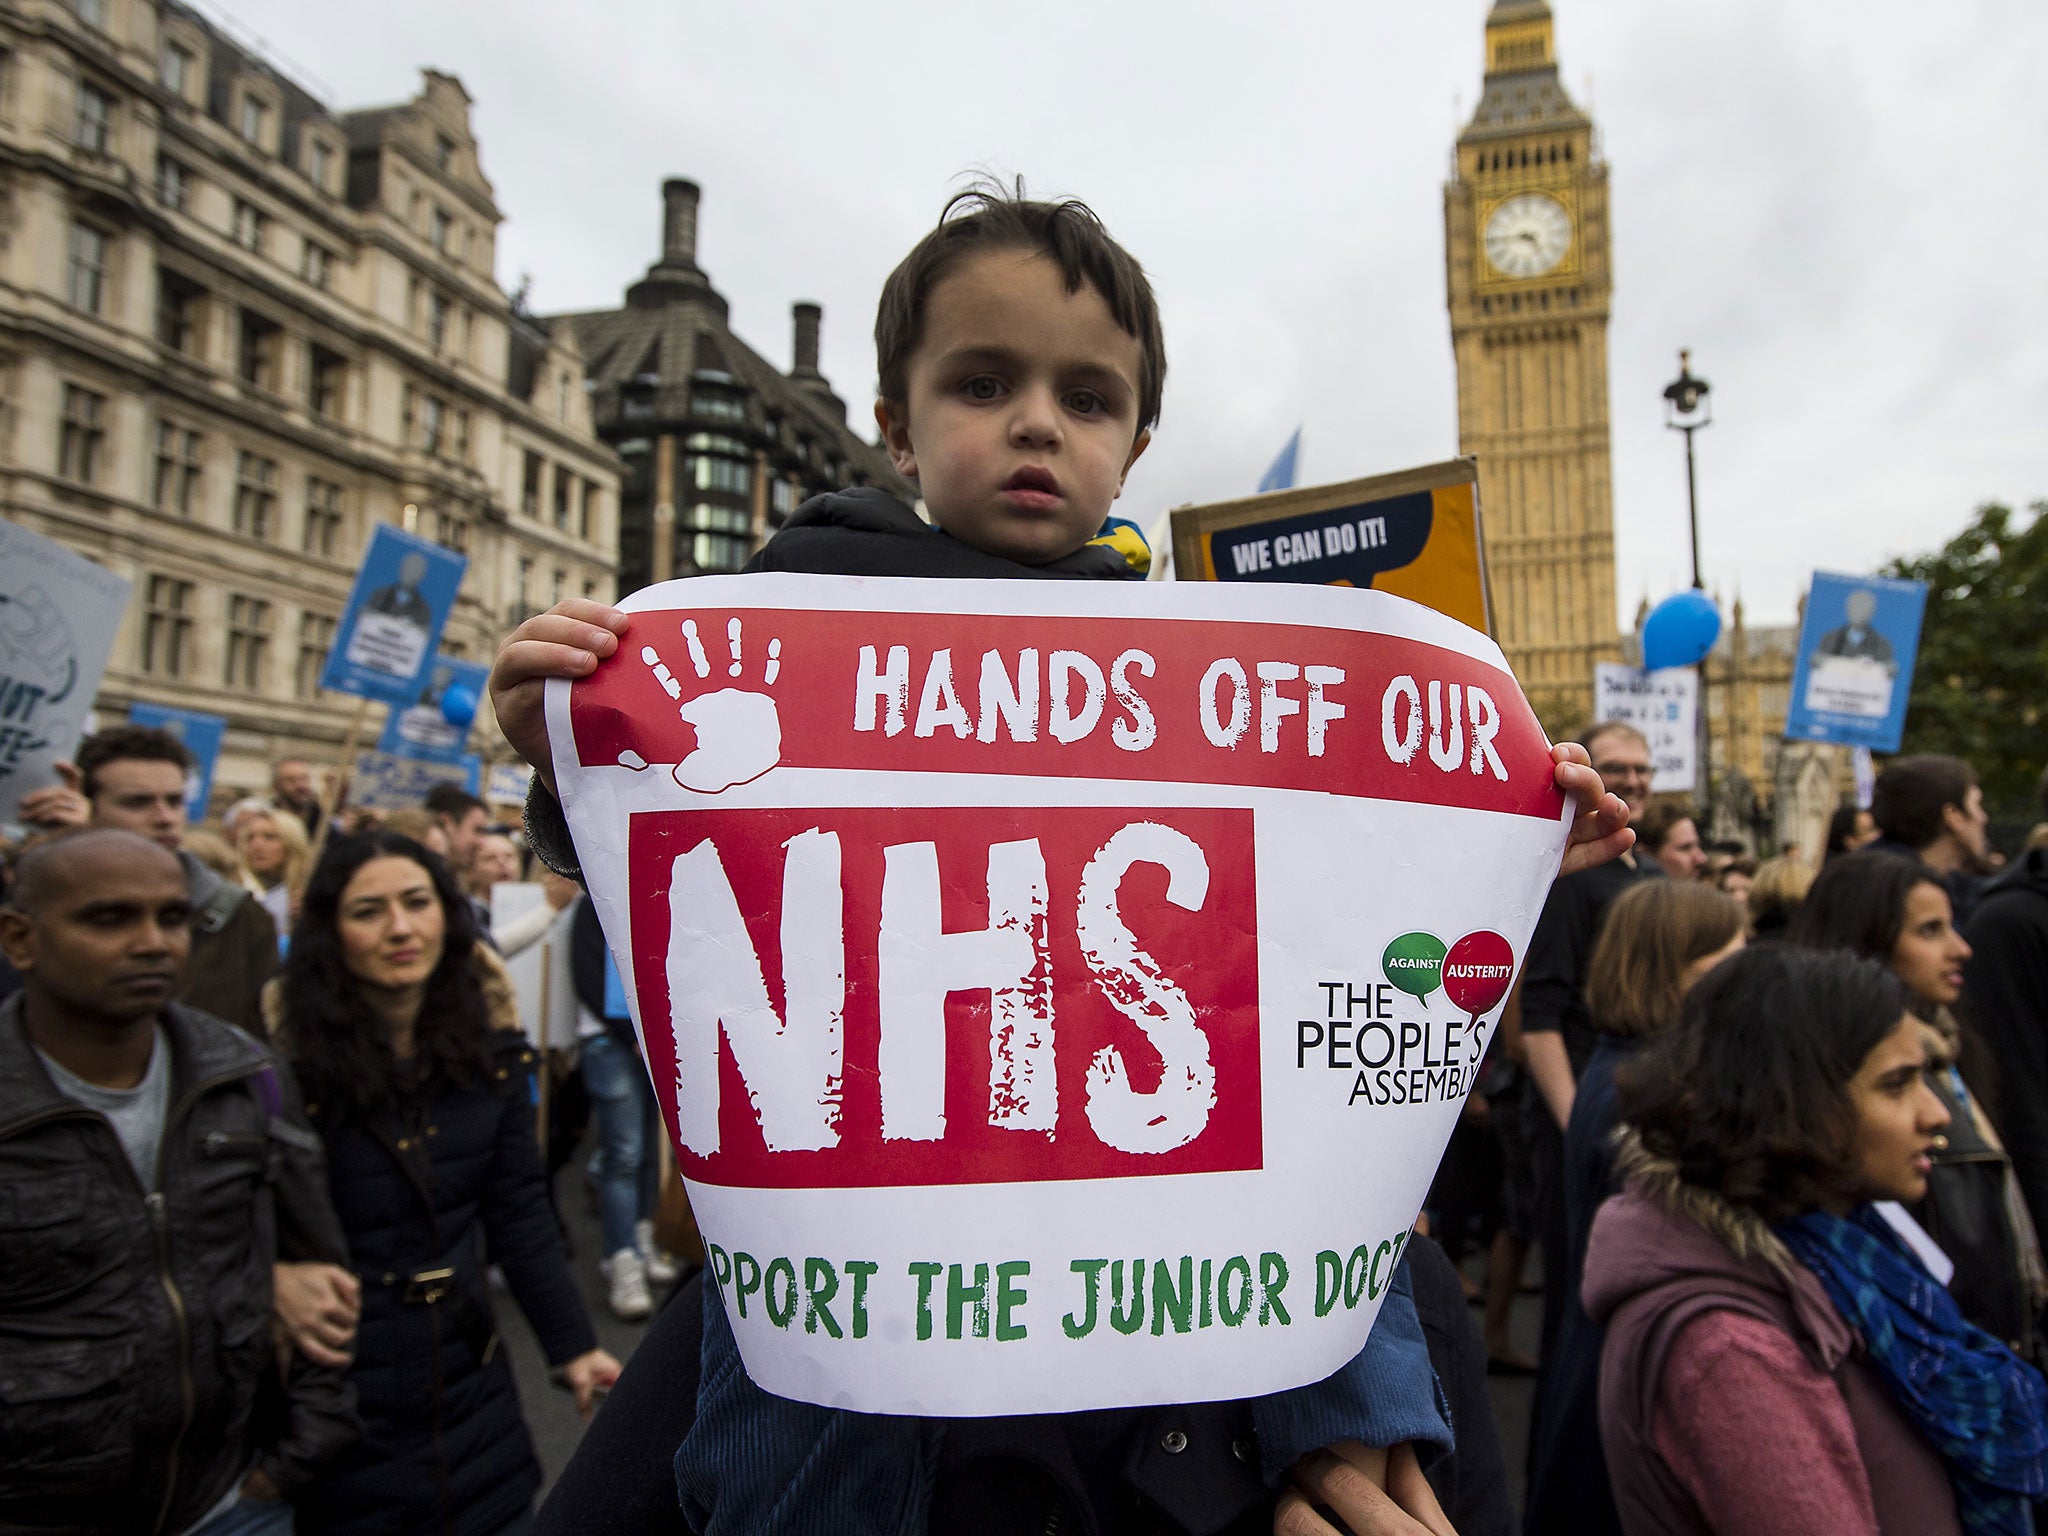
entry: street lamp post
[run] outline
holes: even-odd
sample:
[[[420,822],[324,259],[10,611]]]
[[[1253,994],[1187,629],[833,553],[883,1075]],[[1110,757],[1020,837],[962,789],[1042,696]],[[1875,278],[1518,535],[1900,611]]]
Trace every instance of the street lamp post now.
[[[1692,587],[1704,591],[1700,553],[1694,432],[1712,424],[1709,383],[1689,372],[1689,350],[1681,349],[1679,377],[1664,389],[1667,428],[1683,432],[1685,440],[1689,522],[1692,563]],[[1711,650],[1700,662],[1697,734],[1702,810],[1709,836],[1713,816],[1708,693]]]

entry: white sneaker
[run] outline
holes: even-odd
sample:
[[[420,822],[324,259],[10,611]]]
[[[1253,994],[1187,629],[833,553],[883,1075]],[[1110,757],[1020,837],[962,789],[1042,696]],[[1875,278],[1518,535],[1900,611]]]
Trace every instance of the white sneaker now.
[[[678,1277],[680,1270],[674,1258],[656,1246],[654,1239],[654,1226],[652,1220],[644,1218],[635,1223],[636,1246],[647,1280],[654,1284],[672,1284]]]
[[[653,1302],[648,1287],[646,1271],[639,1254],[631,1249],[621,1249],[600,1262],[600,1269],[607,1283],[609,1309],[621,1320],[633,1321],[647,1318],[653,1312]]]

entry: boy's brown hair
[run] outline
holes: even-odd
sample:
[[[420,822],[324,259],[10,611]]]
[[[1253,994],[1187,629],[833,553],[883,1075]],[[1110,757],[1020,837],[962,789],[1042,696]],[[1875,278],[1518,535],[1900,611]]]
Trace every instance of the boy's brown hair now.
[[[1077,293],[1085,282],[1102,296],[1118,326],[1141,344],[1138,430],[1148,430],[1159,419],[1166,366],[1162,329],[1155,296],[1140,264],[1111,237],[1099,218],[1085,204],[1073,199],[1045,202],[1026,200],[993,185],[968,189],[949,199],[937,226],[917,243],[884,283],[875,328],[880,396],[898,406],[908,398],[907,366],[919,342],[928,300],[940,281],[968,255],[989,250],[1024,250],[1046,257],[1060,268],[1068,293]]]

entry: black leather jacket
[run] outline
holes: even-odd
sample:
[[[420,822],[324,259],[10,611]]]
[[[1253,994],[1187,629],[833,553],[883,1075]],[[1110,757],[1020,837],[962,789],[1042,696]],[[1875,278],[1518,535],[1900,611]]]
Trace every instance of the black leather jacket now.
[[[2028,1292],[2020,1246],[2005,1197],[2012,1166],[2005,1153],[1982,1136],[1949,1068],[1936,1066],[1928,1081],[1952,1117],[1944,1132],[1948,1145],[1933,1154],[1927,1194],[1911,1211],[1957,1267],[1949,1288],[1963,1316],[2008,1344],[2023,1359],[2036,1362],[2039,1343],[2033,1302]]]
[[[58,1091],[26,1037],[19,994],[0,1005],[0,1531],[178,1533],[200,1518],[255,1466],[288,1494],[354,1438],[353,1393],[342,1373],[314,1367],[294,1350],[283,1368],[271,1332],[275,1259],[347,1261],[328,1193],[319,1140],[308,1131],[289,1077],[253,1039],[208,1015],[172,1005],[162,1019],[171,1046],[172,1078],[155,1191],[142,1190],[109,1122]]]

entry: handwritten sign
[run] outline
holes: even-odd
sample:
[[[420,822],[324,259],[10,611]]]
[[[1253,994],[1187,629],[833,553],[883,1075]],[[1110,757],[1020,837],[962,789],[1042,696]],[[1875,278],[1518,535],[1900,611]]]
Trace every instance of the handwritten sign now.
[[[1698,672],[1692,667],[1671,667],[1649,670],[1618,663],[1596,663],[1593,720],[1623,722],[1641,732],[1650,746],[1655,788],[1660,792],[1691,792],[1697,785],[1697,732]]]
[[[632,594],[623,646],[587,682],[550,684],[546,711],[562,798],[749,1373],[772,1393],[863,1410],[936,1415],[1047,1412],[1273,1392],[1327,1376],[1362,1348],[1554,873],[1567,829],[1543,732],[1490,640],[1412,602],[1345,589],[910,581],[778,574],[669,583]],[[1392,941],[1421,931],[1431,976],[1379,963]]]

